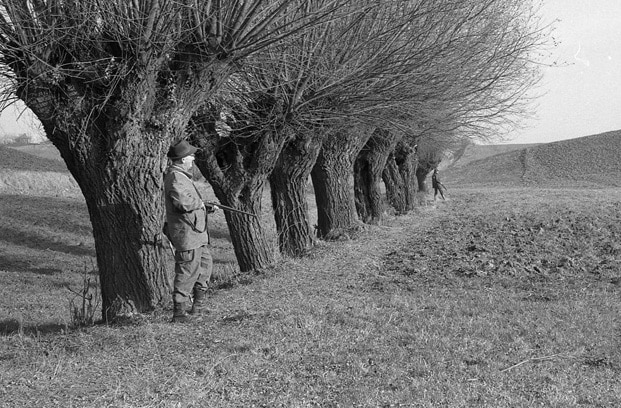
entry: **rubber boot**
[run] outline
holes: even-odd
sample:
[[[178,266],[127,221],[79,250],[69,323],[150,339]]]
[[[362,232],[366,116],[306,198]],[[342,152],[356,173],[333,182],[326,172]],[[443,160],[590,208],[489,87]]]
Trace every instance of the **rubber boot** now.
[[[208,313],[206,294],[208,291],[194,288],[194,299],[192,307],[190,314],[195,315],[199,315]]]
[[[173,315],[172,322],[175,323],[186,323],[190,321],[187,310],[187,306],[186,302],[174,302],[173,309]]]

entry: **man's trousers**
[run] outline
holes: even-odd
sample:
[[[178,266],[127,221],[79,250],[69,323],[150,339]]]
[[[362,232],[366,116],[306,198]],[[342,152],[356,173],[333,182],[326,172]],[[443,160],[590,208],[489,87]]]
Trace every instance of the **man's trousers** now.
[[[213,268],[213,260],[207,245],[195,249],[184,251],[175,251],[175,273],[173,295],[173,301],[176,303],[188,302],[195,288],[198,290],[206,290]]]

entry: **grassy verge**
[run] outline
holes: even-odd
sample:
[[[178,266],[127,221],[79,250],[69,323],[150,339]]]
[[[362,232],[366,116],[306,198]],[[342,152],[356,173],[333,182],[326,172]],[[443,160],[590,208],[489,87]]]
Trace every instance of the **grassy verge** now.
[[[80,330],[45,331],[12,329],[7,318],[0,340],[0,398],[6,406],[171,407],[276,407],[347,406],[494,407],[621,406],[620,287],[621,190],[453,190],[450,201],[429,205],[408,216],[390,219],[384,226],[370,228],[358,240],[320,245],[307,260],[290,260],[243,285],[211,291],[211,314],[192,325],[170,325],[170,310],[159,311],[127,326],[98,326]],[[43,298],[46,307],[67,311],[66,305]],[[13,272],[15,292],[19,290],[17,274]],[[58,273],[39,279],[59,279]]]

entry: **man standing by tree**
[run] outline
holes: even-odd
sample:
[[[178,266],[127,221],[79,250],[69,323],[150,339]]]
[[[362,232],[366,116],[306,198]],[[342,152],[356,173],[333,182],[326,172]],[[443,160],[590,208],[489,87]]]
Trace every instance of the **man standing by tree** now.
[[[434,190],[434,202],[438,193],[439,192],[443,200],[445,200],[444,194],[443,191],[445,188],[443,184],[441,183],[437,174],[438,170],[439,169],[435,168],[432,175],[432,186]]]
[[[173,322],[185,323],[189,320],[188,307],[191,295],[194,299],[190,313],[197,315],[203,313],[206,309],[206,298],[207,284],[212,274],[213,262],[208,246],[209,241],[206,218],[208,212],[216,211],[217,206],[206,207],[192,180],[191,168],[194,162],[194,155],[197,149],[186,141],[181,141],[171,147],[168,156],[172,162],[164,175],[164,188],[166,212],[165,233],[175,248],[175,273],[173,295]]]

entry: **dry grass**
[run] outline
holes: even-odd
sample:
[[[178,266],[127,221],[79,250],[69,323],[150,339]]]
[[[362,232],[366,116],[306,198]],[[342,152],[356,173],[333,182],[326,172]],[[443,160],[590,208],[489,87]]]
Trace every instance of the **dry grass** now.
[[[56,149],[50,144],[42,144],[40,145],[29,145],[17,147],[0,146],[0,193],[27,196],[33,195],[41,197],[62,197],[81,198],[81,193],[77,184],[68,171]]]
[[[70,294],[64,285],[80,288],[83,268],[94,255],[84,203],[73,199],[0,196],[1,211],[21,206],[19,227],[8,217],[0,218],[2,233],[0,308],[0,400],[3,406],[88,407],[385,407],[393,406],[448,407],[615,407],[621,405],[620,288],[621,189],[459,189],[451,188],[448,201],[430,201],[410,215],[388,219],[383,226],[366,228],[356,240],[320,244],[305,260],[283,259],[278,267],[221,288],[215,284],[210,293],[211,314],[190,325],[170,325],[170,310],[161,310],[122,326],[68,327]],[[231,271],[233,259],[223,223],[214,219],[216,268]]]

